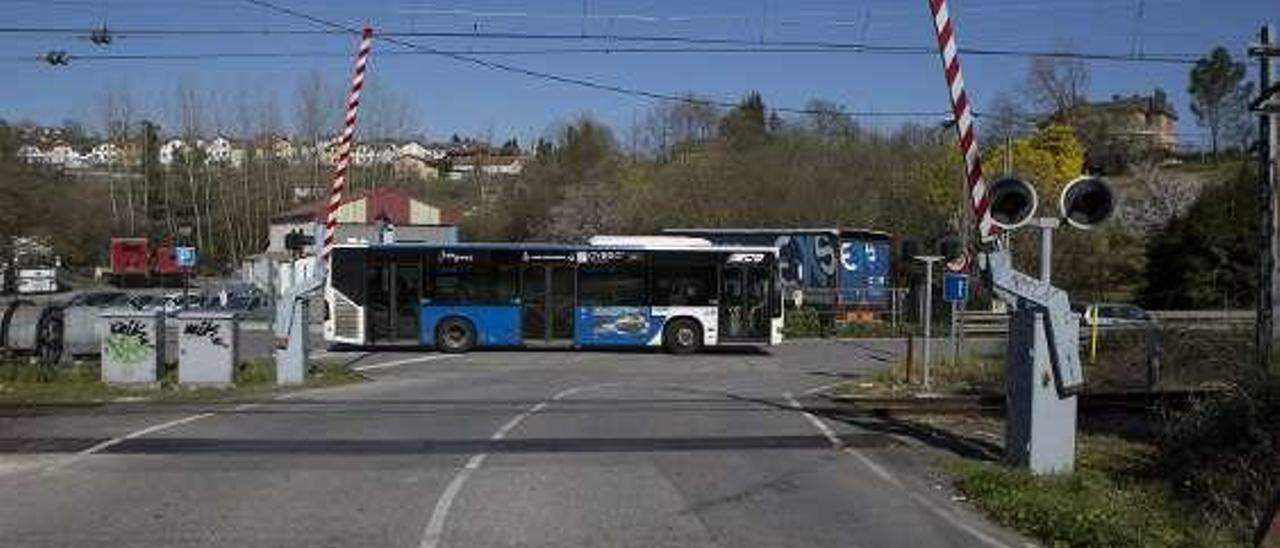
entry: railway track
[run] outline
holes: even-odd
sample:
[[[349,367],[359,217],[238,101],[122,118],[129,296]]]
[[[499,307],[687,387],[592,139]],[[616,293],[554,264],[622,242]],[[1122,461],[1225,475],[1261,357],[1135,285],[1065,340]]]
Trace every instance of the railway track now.
[[[955,395],[924,397],[874,397],[819,395],[814,402],[805,407],[812,411],[828,410],[846,412],[852,411],[871,414],[893,414],[900,415],[923,414],[1002,414],[1004,410],[1004,395],[989,394],[985,395]],[[1172,391],[1087,393],[1079,396],[1079,408],[1081,412],[1092,413],[1124,412],[1129,413],[1141,413],[1185,409],[1195,402],[1225,392],[1220,389],[1197,389]]]

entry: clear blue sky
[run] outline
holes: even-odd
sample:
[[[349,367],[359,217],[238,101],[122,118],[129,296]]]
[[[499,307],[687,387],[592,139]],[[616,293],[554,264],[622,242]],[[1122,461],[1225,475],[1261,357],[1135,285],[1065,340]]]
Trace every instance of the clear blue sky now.
[[[927,0],[707,0],[678,2],[663,0],[377,0],[373,1],[273,0],[283,5],[353,25],[366,21],[384,30],[642,34],[760,40],[813,40],[894,45],[933,45]],[[299,37],[125,37],[103,50],[82,37],[0,34],[7,82],[0,88],[0,118],[53,124],[75,117],[96,128],[97,103],[104,89],[127,81],[142,113],[172,127],[175,90],[184,79],[225,98],[245,89],[277,94],[287,124],[298,76],[314,69],[335,86],[345,88],[350,77],[350,58],[82,61],[60,68],[17,58],[59,49],[75,54],[158,54],[210,52],[316,51],[349,52],[355,39],[343,36]],[[758,89],[770,106],[800,107],[810,98],[830,99],[853,111],[880,110],[934,111],[947,109],[946,91],[936,55],[877,55],[850,53],[728,54],[591,54],[491,57],[513,65],[665,93],[689,92],[729,100]],[[1263,21],[1280,22],[1280,4],[1264,0],[952,0],[961,47],[1048,50],[1066,42],[1080,52],[1200,54],[1219,44],[1240,55]],[[377,55],[396,47],[377,42],[369,78],[409,98],[425,133],[438,138],[455,133],[529,138],[581,113],[590,113],[614,125],[620,133],[653,104],[648,100],[490,71],[441,57]],[[315,26],[236,0],[0,0],[8,27],[93,27],[103,24],[120,29],[307,29]],[[1187,65],[1091,62],[1091,97],[1147,92],[1158,86],[1168,91],[1182,119],[1181,132],[1198,132],[1186,104]],[[1017,90],[1026,73],[1026,58],[962,56],[971,95],[982,107],[996,92]],[[439,48],[529,48],[588,45],[592,43],[416,38],[417,42]],[[867,122],[884,128],[902,121],[879,119]]]

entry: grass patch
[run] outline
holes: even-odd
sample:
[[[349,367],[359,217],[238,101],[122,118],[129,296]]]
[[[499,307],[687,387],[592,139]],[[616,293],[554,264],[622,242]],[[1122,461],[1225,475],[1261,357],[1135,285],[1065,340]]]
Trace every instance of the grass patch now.
[[[978,358],[963,358],[954,362],[933,363],[930,369],[931,386],[934,392],[945,394],[981,394],[1000,393],[1003,385],[1003,363],[997,360]],[[908,380],[908,369],[905,362],[899,362],[888,368],[878,371],[861,381],[844,385],[843,394],[851,396],[890,396],[903,395],[919,391],[923,376],[922,366],[917,362],[912,368]]]
[[[1032,536],[1053,547],[1096,548],[1243,547],[1248,545],[1236,541],[1220,530],[1204,526],[1191,509],[1177,503],[1158,485],[1146,482],[1125,483],[1117,480],[1116,476],[1085,466],[1070,476],[1036,476],[1027,472],[984,462],[958,461],[951,468],[958,477],[958,486],[985,511],[998,521]]]
[[[1280,403],[1274,398],[1274,389],[1260,388],[1207,397],[1188,410],[1164,413],[1151,437],[1139,442],[1110,435],[1082,434],[1078,439],[1077,472],[1069,476],[1039,476],[987,462],[957,460],[947,464],[956,477],[956,485],[995,520],[1035,537],[1049,546],[1080,547],[1252,547],[1271,518],[1280,490],[1280,427],[1274,417],[1280,416]],[[946,428],[953,431],[964,427],[959,423]]]
[[[118,387],[102,383],[99,362],[80,362],[72,364],[46,364],[11,361],[0,362],[0,403],[55,403],[106,402],[124,400],[167,401],[210,401],[258,397],[280,391],[275,385],[275,364],[271,358],[260,358],[241,363],[234,373],[235,386],[221,388],[213,387],[193,388],[178,385],[176,366],[167,366],[158,373],[158,381],[154,387]],[[317,361],[309,365],[306,382],[301,388],[325,387],[359,382],[365,378],[344,363],[332,361]]]

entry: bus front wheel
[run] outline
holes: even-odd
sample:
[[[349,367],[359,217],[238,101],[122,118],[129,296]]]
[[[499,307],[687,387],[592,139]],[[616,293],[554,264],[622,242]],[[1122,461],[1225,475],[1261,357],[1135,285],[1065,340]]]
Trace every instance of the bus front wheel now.
[[[440,323],[436,331],[436,341],[438,351],[446,353],[465,353],[474,347],[476,336],[474,328],[470,322],[462,318],[448,318]]]
[[[664,346],[667,351],[673,354],[688,354],[696,352],[702,348],[702,331],[698,323],[693,320],[685,318],[679,318],[668,323],[665,329],[664,338]]]

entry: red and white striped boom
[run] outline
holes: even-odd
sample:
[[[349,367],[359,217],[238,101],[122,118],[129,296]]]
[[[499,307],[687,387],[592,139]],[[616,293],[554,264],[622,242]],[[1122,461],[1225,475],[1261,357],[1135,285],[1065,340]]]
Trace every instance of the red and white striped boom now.
[[[1000,230],[992,221],[987,193],[987,186],[983,175],[976,133],[973,126],[974,117],[972,107],[964,89],[964,81],[958,57],[954,26],[949,15],[946,0],[929,0],[949,91],[956,128],[959,136],[959,145],[965,160],[968,196],[974,218],[977,222],[980,241],[984,243],[991,242]]]
[[[341,202],[349,167],[361,91],[364,83],[367,60],[372,47],[373,30],[366,25],[363,29],[355,66],[355,71],[348,100],[343,127],[339,142],[338,156],[335,164],[334,177],[327,206],[323,246],[319,258],[322,264],[327,262],[333,247],[339,206]]]

